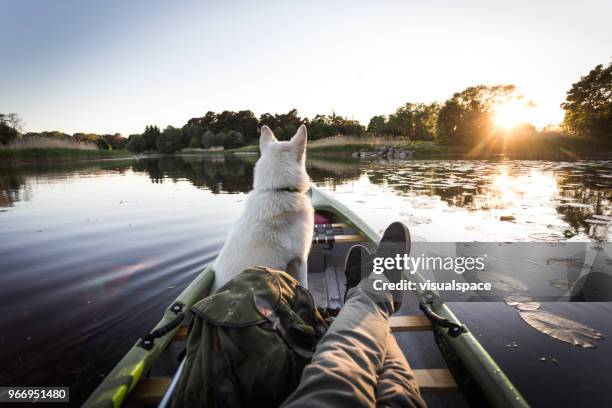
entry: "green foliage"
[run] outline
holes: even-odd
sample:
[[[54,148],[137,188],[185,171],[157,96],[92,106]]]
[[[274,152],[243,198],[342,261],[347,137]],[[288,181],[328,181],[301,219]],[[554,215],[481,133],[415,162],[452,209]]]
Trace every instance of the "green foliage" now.
[[[204,133],[204,129],[200,125],[196,124],[186,124],[182,129],[182,135],[181,139],[180,148],[191,147],[195,147],[200,148],[200,139],[203,133]],[[195,138],[198,142],[198,146],[192,146],[192,142]]]
[[[317,115],[311,120],[305,120],[305,122],[308,127],[308,136],[310,140],[315,140],[327,137],[339,135],[352,136],[357,136],[363,134],[365,131],[365,127],[355,120],[345,118],[332,112],[332,115]]]
[[[433,140],[435,134],[436,122],[440,106],[436,103],[429,104],[417,103],[407,103],[400,107],[392,114],[387,117],[379,115],[372,117],[368,125],[368,132],[379,135],[399,136],[411,140]]]
[[[266,113],[262,115],[259,120],[259,126],[266,125],[271,128],[278,140],[289,140],[294,135],[298,128],[304,121],[298,114],[297,109],[293,109],[284,114],[274,114]]]
[[[111,148],[107,141],[103,138],[97,138],[95,142],[99,149],[104,150],[111,150]]]
[[[572,133],[601,140],[605,139],[612,140],[612,62],[605,69],[602,64],[598,65],[585,76],[575,83],[567,93],[566,102],[561,105],[565,112],[563,127]]]
[[[115,135],[107,134],[102,136],[111,148],[111,150],[124,150],[127,144],[127,139],[117,132]]]
[[[136,153],[140,153],[146,150],[146,144],[142,135],[138,134],[132,134],[134,135],[130,135],[126,145],[126,149],[130,151]]]
[[[189,146],[191,148],[201,148],[202,146],[200,139],[200,138],[194,136],[190,141]]]
[[[203,148],[207,149],[220,144],[220,143],[217,137],[212,131],[208,130],[201,136],[201,144]]]
[[[146,126],[142,136],[145,142],[145,150],[155,150],[157,146],[157,141],[160,135],[160,129],[156,126]]]
[[[181,143],[182,133],[181,129],[175,128],[169,125],[159,136],[157,139],[157,152],[164,154],[171,154],[175,152],[181,148],[180,145]]]
[[[244,145],[244,137],[241,132],[236,131],[232,130],[222,135],[221,139],[221,143],[224,149],[231,149],[240,147]]]
[[[380,135],[387,135],[387,131],[386,127],[387,123],[387,117],[380,115],[374,115],[370,120],[367,129],[369,133]]]
[[[108,150],[124,150],[128,140],[118,133],[112,135],[110,134],[100,135],[92,133],[75,133],[72,137],[73,140],[96,144],[99,149]],[[70,136],[60,132],[43,132],[37,135],[41,137],[68,139],[70,138]]]
[[[495,107],[511,100],[515,91],[515,85],[497,85],[491,86],[479,85],[474,87],[470,87],[460,92],[456,93],[449,99],[444,104],[440,109],[437,119],[436,138],[442,144],[449,145],[474,146],[494,134],[493,119]]]
[[[0,145],[6,145],[12,142],[17,139],[21,136],[21,127],[22,121],[20,117],[15,113],[4,114],[0,113]]]
[[[321,138],[340,134],[345,135],[362,135],[366,130],[358,121],[347,119],[334,113],[330,115],[318,115],[311,121],[300,117],[296,108],[285,113],[277,114],[264,113],[258,120],[251,111],[245,110],[237,112],[229,111],[224,111],[220,113],[209,111],[203,117],[190,119],[183,129],[183,133],[194,131],[183,136],[183,148],[189,143],[198,132],[202,132],[199,137],[204,148],[219,146],[234,148],[257,143],[259,128],[264,125],[270,126],[278,140],[289,140],[296,132],[299,126],[304,123],[308,126],[309,140],[315,140]],[[235,134],[229,134],[233,131],[240,133],[243,137],[239,137]],[[188,138],[189,142],[185,142]]]
[[[218,114],[209,110],[202,118],[192,118],[187,122],[187,126],[193,126],[197,125],[202,131],[210,131],[216,134],[221,133],[226,133],[233,129],[243,134],[245,139],[253,141],[258,138],[258,129],[260,125],[254,113],[248,109],[236,112],[230,111],[224,111]]]

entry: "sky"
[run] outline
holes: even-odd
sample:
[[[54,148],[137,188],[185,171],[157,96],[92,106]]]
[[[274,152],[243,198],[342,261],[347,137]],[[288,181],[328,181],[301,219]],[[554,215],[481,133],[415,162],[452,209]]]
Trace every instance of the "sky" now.
[[[71,134],[76,132],[140,134],[147,124],[181,126],[189,119],[211,111],[250,109],[256,113],[282,113],[296,107],[302,116],[335,113],[367,123],[372,115],[391,113],[404,102],[443,102],[454,93],[474,84],[515,84],[526,99],[537,103],[524,117],[539,127],[560,122],[564,113],[559,106],[570,86],[597,65],[612,62],[612,2],[608,0],[558,1],[324,1],[162,1],[0,0],[0,113],[16,112],[25,120],[24,131],[60,130]]]

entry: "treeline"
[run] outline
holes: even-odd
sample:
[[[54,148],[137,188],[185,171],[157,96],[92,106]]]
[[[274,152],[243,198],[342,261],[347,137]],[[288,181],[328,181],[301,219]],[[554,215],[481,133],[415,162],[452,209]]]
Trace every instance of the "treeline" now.
[[[377,115],[371,118],[367,128],[368,132],[376,135],[395,136],[406,138],[410,140],[434,140],[436,133],[436,123],[440,109],[440,105],[436,102],[428,105],[421,103],[407,103],[399,108],[392,114],[386,116],[382,115]]]
[[[9,145],[18,142],[23,145],[36,145],[35,141],[45,140],[63,142],[68,146],[72,143],[79,143],[95,145],[98,149],[105,150],[124,150],[128,140],[119,133],[113,134],[105,134],[101,135],[90,133],[76,133],[72,135],[57,131],[34,132],[30,132],[23,134],[20,132],[21,124],[21,119],[14,113],[9,114],[0,114],[0,145]]]
[[[398,108],[394,114],[375,116],[371,118],[367,129],[369,133],[407,138],[411,140],[435,140],[439,145],[458,146],[493,151],[506,147],[523,144],[525,148],[530,143],[537,142],[543,145],[560,147],[562,143],[572,148],[583,147],[598,148],[612,145],[612,62],[606,67],[599,65],[571,86],[565,101],[561,106],[566,111],[560,128],[548,127],[539,131],[530,123],[521,123],[511,129],[503,129],[495,124],[496,109],[510,103],[518,103],[528,107],[532,102],[523,100],[522,96],[517,94],[515,85],[479,85],[467,88],[454,94],[442,104],[434,103],[428,105],[420,103],[408,103]]]
[[[202,148],[206,149],[220,147],[231,149],[257,143],[259,127],[266,125],[272,129],[279,140],[287,140],[293,136],[301,124],[307,124],[310,141],[339,134],[350,135],[362,135],[366,128],[357,121],[345,118],[334,113],[330,115],[317,115],[312,119],[299,117],[298,110],[294,109],[284,114],[275,114],[265,113],[258,118],[251,110],[245,110],[236,112],[228,111],[217,113],[210,111],[203,116],[190,119],[185,125],[180,128],[169,126],[162,131],[156,126],[147,126],[142,134],[130,135],[126,148],[134,152],[156,151],[162,153],[169,154],[184,148]]]
[[[251,110],[214,112],[210,111],[203,116],[192,118],[182,127],[169,126],[162,130],[156,126],[147,126],[142,134],[135,134],[126,139],[119,134],[105,135],[78,133],[71,136],[61,132],[49,132],[21,134],[21,120],[16,114],[0,114],[0,144],[7,145],[20,138],[49,138],[74,140],[96,144],[101,149],[119,150],[126,148],[133,152],[157,152],[168,154],[186,148],[218,148],[230,149],[257,143],[259,127],[268,125],[280,140],[288,140],[302,123],[307,125],[310,141],[337,135],[360,136],[368,134],[374,136],[388,136],[409,140],[430,140],[446,146],[459,146],[470,149],[477,148],[492,152],[506,146],[506,141],[516,144],[524,143],[525,149],[536,139],[551,144],[576,139],[572,146],[589,146],[593,148],[612,144],[612,62],[606,67],[598,65],[588,74],[572,85],[565,102],[560,106],[566,111],[561,130],[546,129],[539,131],[529,123],[520,124],[510,130],[501,128],[494,123],[497,109],[509,103],[530,104],[517,94],[515,85],[477,85],[455,93],[443,103],[407,103],[399,107],[393,114],[372,116],[366,128],[357,121],[337,115],[317,115],[312,119],[300,117],[296,109],[282,114],[266,113],[258,117]]]

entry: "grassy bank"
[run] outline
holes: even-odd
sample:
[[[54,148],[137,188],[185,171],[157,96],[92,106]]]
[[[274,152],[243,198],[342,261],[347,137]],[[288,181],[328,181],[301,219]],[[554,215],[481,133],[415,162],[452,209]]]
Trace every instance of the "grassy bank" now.
[[[382,146],[413,151],[415,155],[420,156],[447,153],[447,148],[439,145],[434,142],[424,141],[413,141],[401,140],[385,137],[357,137],[337,136],[322,139],[311,142],[308,146],[308,152],[311,154],[335,154],[342,153],[349,154],[363,150],[375,150]]]
[[[55,162],[104,159],[125,158],[133,157],[132,153],[122,150],[90,150],[63,148],[0,148],[0,164],[7,163],[11,164],[20,163]]]
[[[336,136],[313,141],[308,144],[308,155],[315,155],[345,154],[349,155],[363,149],[374,150],[382,146],[398,148],[414,151],[415,155],[425,155],[447,153],[447,148],[439,145],[434,142],[416,141],[405,141],[382,137],[356,137]],[[250,145],[239,148],[224,151],[227,153],[259,153],[259,145]]]

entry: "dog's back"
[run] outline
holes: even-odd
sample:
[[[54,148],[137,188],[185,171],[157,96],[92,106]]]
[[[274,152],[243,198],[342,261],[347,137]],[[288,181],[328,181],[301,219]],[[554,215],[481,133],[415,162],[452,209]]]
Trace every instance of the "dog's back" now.
[[[287,142],[278,142],[271,131],[267,126],[262,127],[260,142],[261,157],[255,165],[254,188],[248,195],[243,213],[234,225],[222,250],[213,266],[215,273],[215,282],[212,289],[215,290],[247,268],[254,266],[263,266],[286,271],[299,280],[302,285],[306,287],[306,261],[310,247],[314,218],[314,212],[306,193],[309,187],[309,180],[305,170],[306,127],[302,125],[292,139]]]

